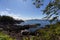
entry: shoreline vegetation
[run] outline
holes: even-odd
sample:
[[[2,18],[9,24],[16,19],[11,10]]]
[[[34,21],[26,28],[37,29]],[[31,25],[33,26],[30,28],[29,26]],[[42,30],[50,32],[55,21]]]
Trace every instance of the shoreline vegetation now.
[[[42,28],[37,30],[34,32],[29,32],[28,29],[31,28],[35,28],[33,27],[37,28],[35,27],[42,25],[40,24],[25,25],[23,26],[19,25],[15,25],[15,24],[19,24],[25,21],[23,20],[16,20],[13,18],[9,16],[0,16],[0,40],[60,40],[60,22],[58,22],[55,24],[46,25],[46,26]]]

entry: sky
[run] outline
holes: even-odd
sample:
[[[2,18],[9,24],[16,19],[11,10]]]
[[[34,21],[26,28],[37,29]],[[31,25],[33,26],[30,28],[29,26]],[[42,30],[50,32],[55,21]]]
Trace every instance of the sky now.
[[[41,19],[46,15],[41,14],[44,13],[40,10],[43,10],[46,6],[48,4],[49,0],[45,0],[43,7],[39,8],[36,8],[35,5],[31,4],[34,2],[31,0],[26,0],[28,1],[22,0],[0,0],[0,15],[4,15],[11,16],[16,19],[21,19],[25,20],[32,19]]]

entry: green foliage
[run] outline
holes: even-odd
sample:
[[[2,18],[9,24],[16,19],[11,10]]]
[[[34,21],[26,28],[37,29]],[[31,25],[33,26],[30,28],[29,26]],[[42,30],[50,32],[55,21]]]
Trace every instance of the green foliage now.
[[[14,24],[24,22],[23,20],[16,20],[12,17],[3,15],[4,16],[0,16],[0,24],[5,24],[3,25],[10,24]]]
[[[14,24],[15,22],[15,21],[12,17],[8,16],[0,16],[0,23],[3,24]]]
[[[60,5],[59,7],[60,3],[60,0],[53,0],[55,1],[50,1],[49,3],[43,11],[43,14],[44,12],[47,16],[47,18],[49,18],[53,16],[54,15],[55,15],[56,19],[58,15],[59,17]],[[55,17],[53,17],[53,18],[54,18]]]
[[[41,5],[43,5],[43,2],[42,4],[43,0],[34,0],[33,4],[37,7],[35,8],[40,8]]]
[[[45,8],[44,10],[43,8],[43,14],[46,14],[46,17],[43,17],[47,19],[54,18],[52,20],[58,19],[58,18],[60,14],[60,0],[48,0],[50,1]],[[35,2],[32,3],[38,8],[42,7],[41,6],[41,4],[45,4],[43,3],[45,2],[42,2],[46,0],[34,0]],[[42,5],[42,6],[43,6],[44,5]],[[57,18],[57,16],[58,16],[58,17]]]
[[[48,25],[44,28],[37,30],[37,31],[39,34],[39,36],[30,36],[30,40],[60,40],[60,23],[58,21],[57,23],[52,25],[53,24],[49,25]],[[22,39],[25,40],[29,40],[27,36],[26,38]],[[49,26],[51,27],[48,27]]]
[[[60,24],[56,23],[58,24],[50,25],[50,28],[44,28],[37,31],[41,34],[40,35],[41,39],[46,40],[60,40],[59,37],[60,39]]]
[[[13,38],[12,38],[8,35],[7,35],[2,32],[0,32],[0,40],[13,40]]]

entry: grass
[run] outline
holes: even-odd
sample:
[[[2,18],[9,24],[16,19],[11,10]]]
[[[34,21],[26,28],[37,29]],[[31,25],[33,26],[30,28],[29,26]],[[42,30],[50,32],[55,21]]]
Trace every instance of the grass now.
[[[15,40],[9,36],[10,35],[4,34],[4,33],[0,31],[0,40]]]

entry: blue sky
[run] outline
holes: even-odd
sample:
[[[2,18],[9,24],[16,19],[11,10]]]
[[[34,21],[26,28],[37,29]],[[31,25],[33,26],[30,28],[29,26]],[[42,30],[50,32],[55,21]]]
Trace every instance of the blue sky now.
[[[30,19],[40,19],[44,17],[46,15],[43,15],[41,10],[44,9],[45,6],[48,4],[49,0],[45,0],[44,4],[45,3],[43,6],[44,7],[39,8],[36,8],[32,3],[34,2],[31,0],[27,0],[26,2],[22,0],[0,0],[0,15],[6,15],[11,16],[17,19],[19,19],[17,18],[25,20]]]

